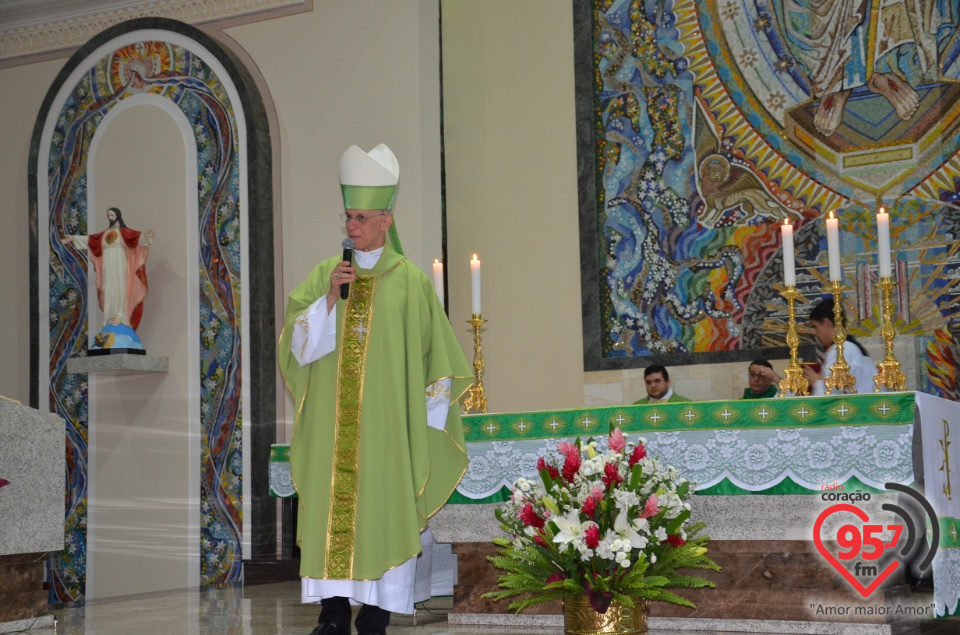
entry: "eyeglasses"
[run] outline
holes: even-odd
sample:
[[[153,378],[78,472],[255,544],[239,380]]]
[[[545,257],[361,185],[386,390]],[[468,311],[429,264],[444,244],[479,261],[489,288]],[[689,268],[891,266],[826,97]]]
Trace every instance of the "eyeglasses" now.
[[[363,225],[373,218],[387,214],[385,211],[377,214],[371,214],[367,215],[363,214],[350,215],[342,214],[339,216],[344,224],[353,221]]]

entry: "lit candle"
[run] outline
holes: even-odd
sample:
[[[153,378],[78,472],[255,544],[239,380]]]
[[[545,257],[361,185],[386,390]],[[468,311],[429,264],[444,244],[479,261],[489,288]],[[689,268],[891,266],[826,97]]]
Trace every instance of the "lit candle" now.
[[[441,307],[444,303],[443,271],[443,264],[439,259],[435,259],[433,266],[433,279],[435,290],[440,301]]]
[[[878,260],[880,277],[891,277],[892,273],[890,243],[889,216],[882,206],[876,216],[877,226]]]
[[[476,253],[470,261],[471,270],[472,290],[472,315],[481,315],[481,275],[480,262]]]
[[[842,279],[838,219],[835,218],[831,210],[829,217],[826,221],[827,231],[829,274],[829,278],[830,282],[840,282]]]
[[[793,235],[793,228],[788,219],[784,219],[784,223],[782,227],[782,248],[783,258],[784,284],[788,287],[793,287],[796,285],[795,276],[795,253]]]

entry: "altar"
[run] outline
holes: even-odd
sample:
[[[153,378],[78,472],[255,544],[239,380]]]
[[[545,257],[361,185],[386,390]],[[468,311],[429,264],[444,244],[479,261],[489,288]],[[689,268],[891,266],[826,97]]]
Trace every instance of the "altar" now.
[[[45,570],[49,553],[62,550],[64,546],[64,512],[63,475],[66,468],[66,458],[64,454],[65,422],[57,415],[42,412],[0,396],[0,633],[20,632],[28,629],[53,627],[54,619],[50,612],[49,593],[45,584]]]
[[[724,570],[707,576],[717,584],[717,589],[683,592],[698,605],[696,611],[656,602],[651,610],[651,628],[726,630],[734,619],[740,631],[747,619],[751,630],[818,633],[847,632],[891,633],[910,629],[910,621],[854,610],[879,605],[916,603],[903,576],[893,576],[868,598],[860,597],[813,547],[813,528],[818,514],[833,503],[822,496],[828,492],[871,493],[871,501],[859,505],[872,516],[882,514],[883,504],[897,504],[900,495],[886,490],[886,483],[909,485],[926,494],[940,521],[939,549],[933,563],[935,609],[928,606],[922,617],[957,615],[960,601],[960,543],[957,538],[960,501],[952,496],[960,464],[948,449],[960,442],[960,404],[919,393],[906,392],[810,398],[697,402],[473,415],[463,417],[470,466],[455,495],[429,523],[438,542],[452,543],[458,560],[453,612],[447,617],[452,624],[559,625],[561,607],[548,604],[514,616],[505,605],[480,597],[496,587],[497,571],[484,559],[495,552],[490,540],[502,535],[492,510],[509,495],[509,487],[518,477],[537,478],[536,458],[556,449],[558,441],[606,436],[611,426],[619,426],[633,439],[645,437],[649,453],[678,468],[683,476],[698,484],[692,519],[707,521],[711,553]],[[817,609],[848,607],[847,616]],[[270,467],[282,472],[282,461]]]

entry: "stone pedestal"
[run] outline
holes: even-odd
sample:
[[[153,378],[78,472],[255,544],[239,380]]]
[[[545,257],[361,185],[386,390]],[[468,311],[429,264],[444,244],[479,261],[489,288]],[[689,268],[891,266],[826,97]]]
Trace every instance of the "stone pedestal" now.
[[[68,359],[66,369],[68,373],[101,373],[124,374],[153,373],[167,373],[169,369],[169,358],[144,355],[120,354],[114,355],[75,357]]]
[[[64,545],[65,423],[60,417],[33,409],[8,399],[0,398],[0,480],[0,562],[0,634],[53,624],[53,615],[49,614],[48,595],[44,581],[44,568],[48,552],[62,550]]]

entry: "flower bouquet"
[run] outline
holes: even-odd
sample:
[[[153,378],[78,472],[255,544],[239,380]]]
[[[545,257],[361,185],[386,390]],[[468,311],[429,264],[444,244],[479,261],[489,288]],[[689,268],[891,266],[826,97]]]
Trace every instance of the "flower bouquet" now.
[[[516,598],[508,607],[518,612],[557,599],[587,598],[595,612],[605,614],[613,601],[631,608],[637,600],[664,601],[695,608],[695,604],[668,589],[715,587],[710,581],[678,570],[720,570],[706,554],[708,537],[699,535],[705,523],[689,524],[691,485],[678,471],[647,455],[644,438],[632,445],[618,427],[603,442],[558,443],[559,457],[540,458],[537,465],[541,483],[517,479],[511,499],[495,513],[503,528],[513,539],[494,539],[500,553],[487,559],[504,572],[498,579],[501,590],[484,595],[495,599]]]

